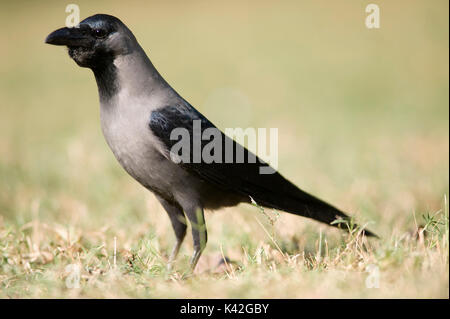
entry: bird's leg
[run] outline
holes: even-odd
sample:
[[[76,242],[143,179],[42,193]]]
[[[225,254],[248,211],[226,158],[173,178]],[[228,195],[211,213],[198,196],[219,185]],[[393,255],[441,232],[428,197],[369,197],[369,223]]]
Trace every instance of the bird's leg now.
[[[167,266],[168,270],[171,270],[172,264],[177,256],[182,243],[185,237],[187,225],[185,216],[182,209],[178,204],[169,202],[161,197],[157,196],[158,199],[168,214],[176,237],[176,242],[169,257],[168,265]]]
[[[192,271],[194,270],[197,263],[206,245],[207,241],[207,233],[203,210],[200,206],[196,206],[185,210],[185,212],[191,224],[193,240],[194,252],[191,258],[190,265]]]

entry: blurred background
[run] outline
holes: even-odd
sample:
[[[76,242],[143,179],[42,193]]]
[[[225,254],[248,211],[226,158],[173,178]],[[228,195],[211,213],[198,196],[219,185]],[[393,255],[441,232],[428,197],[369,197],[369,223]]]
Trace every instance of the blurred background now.
[[[152,1],[75,1],[80,8],[81,20],[95,13],[105,13],[117,16],[130,28],[160,73],[181,95],[219,127],[277,127],[279,136],[279,171],[301,188],[322,198],[349,212],[383,237],[414,230],[415,215],[438,211],[449,188],[449,46],[448,1],[306,1]],[[118,236],[121,249],[132,246],[140,236],[155,234],[162,251],[168,251],[174,240],[168,219],[156,200],[123,171],[107,146],[100,130],[98,93],[92,71],[78,67],[68,56],[65,48],[46,45],[43,40],[52,31],[63,26],[67,15],[65,1],[2,1],[0,15],[0,227],[24,227],[33,220],[73,231],[72,236],[93,246]],[[267,236],[254,219],[258,212],[249,205],[210,213],[206,217],[210,233],[206,256],[228,249],[231,256],[242,245],[253,245]],[[300,249],[314,246],[319,230],[337,236],[337,231],[299,217],[282,214],[275,226],[281,241],[296,242]],[[372,2],[380,6],[380,29],[368,29],[365,25],[365,6]],[[187,257],[193,249],[189,239],[182,252]],[[37,238],[38,246],[51,245],[42,238]],[[233,228],[237,223],[242,227],[240,232]]]

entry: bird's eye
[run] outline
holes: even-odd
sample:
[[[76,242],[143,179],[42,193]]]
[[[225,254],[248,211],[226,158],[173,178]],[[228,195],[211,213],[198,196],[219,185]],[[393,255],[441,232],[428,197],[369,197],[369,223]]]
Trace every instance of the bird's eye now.
[[[93,33],[96,38],[101,38],[105,37],[107,33],[106,30],[102,29],[95,29],[94,28]]]

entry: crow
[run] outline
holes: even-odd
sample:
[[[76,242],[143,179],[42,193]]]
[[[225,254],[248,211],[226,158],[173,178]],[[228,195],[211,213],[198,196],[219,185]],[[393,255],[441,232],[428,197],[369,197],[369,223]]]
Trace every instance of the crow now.
[[[207,232],[203,213],[205,209],[212,210],[244,203],[255,203],[261,206],[303,216],[328,224],[338,219],[349,221],[349,217],[340,210],[301,190],[278,172],[243,146],[224,134],[205,117],[178,94],[163,78],[153,65],[131,31],[116,17],[104,14],[96,14],[85,19],[75,27],[58,29],[47,36],[45,43],[67,46],[69,55],[79,66],[89,68],[93,71],[99,91],[101,128],[108,145],[125,171],[154,194],[168,214],[176,237],[176,243],[170,255],[168,265],[175,259],[185,236],[187,227],[186,216],[191,225],[194,251],[189,265],[193,271],[207,242]],[[211,137],[216,137],[215,148],[210,145]],[[269,173],[260,171],[262,166],[271,169]],[[366,230],[365,235],[376,236]]]

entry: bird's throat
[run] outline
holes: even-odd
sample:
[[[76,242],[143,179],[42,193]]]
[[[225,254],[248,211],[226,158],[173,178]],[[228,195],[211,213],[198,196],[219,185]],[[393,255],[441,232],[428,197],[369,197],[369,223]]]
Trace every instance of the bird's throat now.
[[[118,73],[117,68],[112,61],[105,62],[103,65],[100,65],[92,68],[96,79],[100,100],[102,102],[108,101],[114,96],[116,95],[119,89]]]

